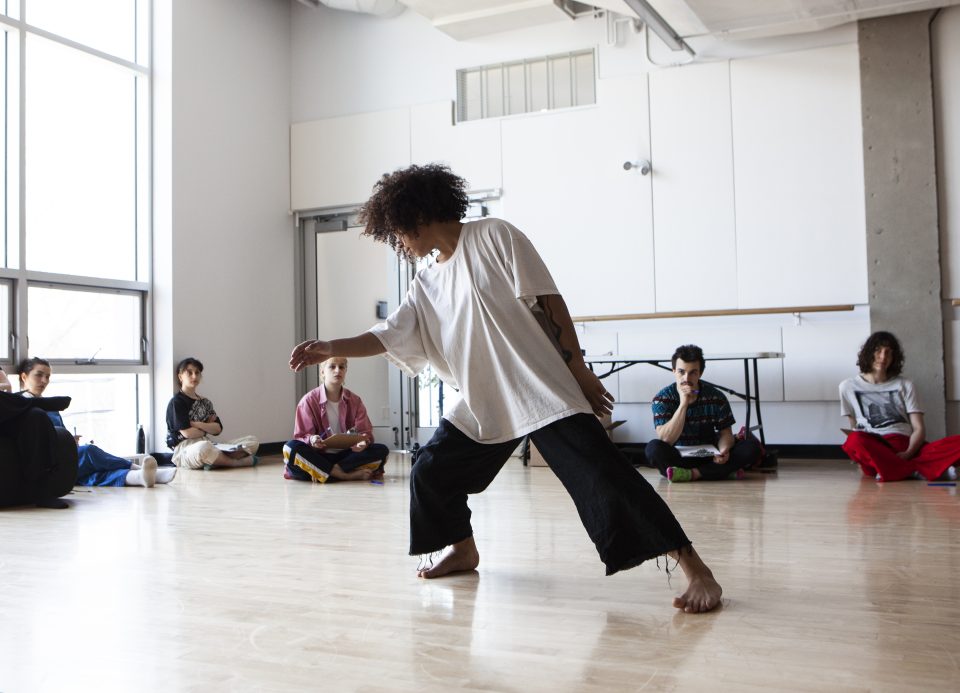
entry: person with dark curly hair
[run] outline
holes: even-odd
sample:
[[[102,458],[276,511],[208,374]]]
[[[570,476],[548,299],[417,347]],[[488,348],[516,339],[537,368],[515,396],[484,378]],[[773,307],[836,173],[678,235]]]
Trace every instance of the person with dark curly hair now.
[[[864,475],[885,482],[914,478],[933,480],[941,477],[956,479],[956,464],[960,459],[960,436],[952,436],[926,443],[923,413],[913,383],[901,375],[905,357],[898,339],[891,332],[879,331],[872,334],[861,347],[857,361],[861,373],[840,383],[841,415],[846,417],[849,423],[848,436],[841,449],[861,468]]]
[[[411,166],[382,176],[359,216],[367,234],[392,246],[400,255],[412,258],[434,257],[434,263],[417,273],[402,304],[384,322],[353,338],[306,341],[293,348],[290,367],[297,371],[335,356],[357,357],[383,354],[412,376],[429,364],[445,382],[460,391],[458,401],[443,417],[434,436],[419,451],[411,468],[410,555],[428,556],[446,550],[435,564],[430,557],[418,570],[419,577],[432,578],[474,569],[480,564],[466,499],[488,486],[527,434],[567,489],[609,575],[665,554],[675,558],[690,582],[684,594],[674,599],[674,606],[687,612],[708,612],[720,603],[722,589],[693,547],[667,505],[610,440],[596,416],[612,412],[612,398],[596,375],[585,365],[570,314],[550,274],[531,242],[509,222],[490,218],[461,223],[467,206],[466,183],[443,165]]]

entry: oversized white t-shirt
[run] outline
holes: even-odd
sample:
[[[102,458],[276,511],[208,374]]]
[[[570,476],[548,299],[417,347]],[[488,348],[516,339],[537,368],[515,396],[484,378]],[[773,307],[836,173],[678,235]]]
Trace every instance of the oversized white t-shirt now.
[[[459,391],[459,399],[443,416],[472,440],[483,443],[497,443],[519,438],[565,416],[593,411],[568,368],[532,310],[538,296],[558,293],[552,277],[529,240],[516,228],[503,220],[488,218],[464,224],[454,253],[444,263],[436,263],[418,272],[403,303],[383,322],[370,329],[387,350],[385,356],[410,375],[416,375],[429,363],[444,382]]]
[[[909,413],[922,413],[912,382],[899,376],[880,384],[873,384],[858,375],[842,382],[839,387],[841,415],[855,417],[857,429],[882,435],[896,433],[910,436],[913,430],[909,420]]]

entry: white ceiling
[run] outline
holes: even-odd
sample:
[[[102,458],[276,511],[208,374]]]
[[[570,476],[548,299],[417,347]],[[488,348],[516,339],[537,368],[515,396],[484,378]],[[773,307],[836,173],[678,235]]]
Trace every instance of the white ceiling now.
[[[682,38],[709,36],[716,38],[741,39],[779,36],[819,30],[863,19],[960,4],[960,0],[648,0],[650,4]],[[437,28],[460,40],[487,34],[557,21],[571,21],[551,0],[402,0],[405,5],[432,21]],[[613,11],[628,17],[636,16],[622,0],[585,0],[586,4]]]

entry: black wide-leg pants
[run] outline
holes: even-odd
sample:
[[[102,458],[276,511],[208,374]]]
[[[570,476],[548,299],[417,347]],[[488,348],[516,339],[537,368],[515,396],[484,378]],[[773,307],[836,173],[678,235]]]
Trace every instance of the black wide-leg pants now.
[[[687,546],[691,543],[665,502],[614,445],[596,417],[588,414],[578,414],[557,421],[531,434],[531,439],[573,499],[583,525],[596,547],[608,575],[636,566],[646,560]],[[418,453],[411,470],[410,555],[419,555],[432,553],[472,536],[471,512],[467,504],[467,495],[485,490],[519,444],[519,439],[496,444],[484,444],[473,441],[443,418],[434,436]]]

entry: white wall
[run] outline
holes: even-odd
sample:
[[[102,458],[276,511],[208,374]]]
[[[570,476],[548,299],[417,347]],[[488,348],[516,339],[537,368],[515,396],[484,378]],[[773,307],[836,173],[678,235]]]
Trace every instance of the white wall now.
[[[393,20],[325,8],[309,9],[296,0],[291,0],[292,122],[298,122],[401,107],[456,98],[455,70],[487,64],[592,47],[597,48],[599,77],[606,78],[643,73],[654,67],[647,61],[643,37],[621,28],[617,45],[609,45],[605,19],[587,17],[457,42],[432,27],[428,20],[409,10]],[[856,42],[855,26],[850,25],[812,34],[745,42],[716,41],[708,38],[691,41],[704,59],[722,59],[800,50],[805,48]],[[672,59],[654,37],[650,53],[655,63],[666,64]]]
[[[156,81],[154,312],[155,418],[152,449],[164,449],[166,403],[173,392],[172,369],[177,360],[191,354],[205,363],[202,393],[212,399],[225,424],[224,436],[254,434],[264,441],[282,441],[290,437],[295,401],[294,378],[286,365],[294,333],[293,264],[294,234],[289,210],[290,10],[286,2],[272,0],[155,0],[158,33]]]
[[[409,11],[392,21],[323,9],[311,10],[292,2],[292,122],[400,108],[455,98],[455,69],[587,47],[597,48],[599,79],[649,75],[652,101],[664,84],[656,66],[648,63],[642,37],[625,33],[617,45],[608,44],[605,22],[588,18],[457,42],[434,30],[426,20]],[[833,357],[850,361],[850,373],[858,342],[869,333],[865,285],[866,266],[862,247],[857,240],[844,253],[854,259],[842,300],[829,301],[835,280],[811,287],[816,295],[809,303],[857,303],[857,311],[829,318],[804,316],[799,326],[788,315],[771,319],[789,358],[780,368],[779,393],[770,394],[768,434],[775,442],[836,443],[836,401],[823,383],[804,381],[805,373],[821,368],[827,350],[837,350]],[[955,180],[960,170],[960,117],[960,62],[956,51],[960,41],[960,7],[941,11],[933,26],[935,85],[938,95],[938,155],[944,247],[944,292],[960,283],[960,245]],[[828,31],[780,39],[736,43],[698,39],[694,44],[701,58],[737,59],[785,54],[819,46],[840,46],[849,52],[856,40],[855,28],[850,25]],[[660,339],[648,325],[619,325],[606,329],[588,326],[581,335],[590,352],[619,349]],[[610,383],[615,392],[624,391],[623,413],[642,422],[620,428],[617,439],[642,439],[648,408],[629,381]],[[958,390],[952,368],[960,355],[960,310],[948,306],[945,310],[948,358],[948,398],[954,399]],[[844,207],[842,227],[861,226],[862,180],[851,180],[840,200]],[[664,327],[666,334],[695,333],[710,335],[715,323],[702,320]],[[651,102],[652,131],[650,144],[655,161],[671,148],[659,148],[657,103]],[[856,120],[846,122],[841,145],[846,148],[860,146]],[[672,289],[658,275],[656,309],[667,310]],[[838,190],[833,186],[818,192],[817,175],[808,174],[799,181],[826,200]],[[733,333],[760,329],[766,340],[768,331],[747,319],[723,327]],[[656,42],[649,48],[656,64],[671,58]],[[767,271],[779,263],[802,262],[794,255],[768,258]],[[789,240],[805,254],[814,244],[803,245],[802,233],[794,230]],[[854,82],[845,80],[843,102],[856,103]],[[687,152],[682,138],[666,141],[679,156]],[[674,308],[695,309],[688,296],[678,296]],[[705,163],[723,172],[728,165],[714,158]],[[749,143],[752,130],[741,130],[740,141]],[[502,208],[509,209],[509,192],[505,186]],[[666,191],[654,184],[654,202]],[[714,179],[729,187],[728,173]],[[833,82],[836,74],[825,74],[823,86]],[[802,282],[790,284],[805,296]],[[655,216],[668,207],[654,205]],[[727,305],[730,298],[709,297]],[[654,224],[658,239],[662,222]],[[775,60],[752,64],[774,65]],[[724,221],[731,212],[721,209]],[[737,303],[751,304],[740,296]],[[956,291],[944,298],[960,297]],[[736,117],[736,102],[730,107]]]
[[[942,277],[942,290],[945,301],[944,313],[945,357],[947,361],[945,370],[947,401],[960,401],[960,308],[950,306],[950,299],[960,298],[960,114],[960,18],[960,7],[953,7],[941,11],[931,27],[936,129]],[[958,407],[948,405],[947,430],[954,433],[960,430],[960,416]]]
[[[544,191],[545,169],[567,176],[567,182],[580,181],[573,172],[563,173],[563,162],[601,175],[586,153],[597,152],[596,129],[588,126],[591,117],[603,115],[613,103],[613,119],[624,118],[634,123],[640,139],[635,143],[609,126],[600,129],[611,138],[611,160],[623,176],[620,162],[652,154],[654,165],[653,212],[669,191],[655,182],[670,180],[687,192],[687,205],[694,180],[682,139],[682,134],[668,128],[678,117],[670,110],[669,89],[685,71],[664,71],[648,62],[642,37],[626,32],[615,46],[608,42],[605,21],[587,18],[456,43],[432,28],[426,20],[409,12],[392,21],[321,9],[311,10],[293,4],[292,109],[294,123],[375,111],[391,111],[430,101],[455,99],[455,69],[595,46],[598,65],[598,105],[591,109],[501,119],[503,196],[499,207],[515,224],[525,202],[543,210],[520,225],[534,239],[546,214],[553,212],[570,222],[570,204],[556,199],[555,209],[535,201],[551,191]],[[590,247],[591,267],[600,272],[618,258],[635,255],[637,261],[608,274],[620,285],[619,293],[590,291],[563,274],[563,257],[553,263],[560,286],[577,315],[613,314],[651,310],[712,308],[719,306],[690,304],[691,296],[680,296],[668,281],[678,265],[670,249],[684,233],[675,220],[662,218],[651,223],[649,179],[637,180],[639,194],[604,195],[604,190],[619,189],[610,182],[584,198],[595,199],[611,219],[604,221],[587,207],[576,223],[545,224],[557,233],[569,233],[569,226],[614,236]],[[676,342],[700,341],[710,350],[780,349],[787,340],[793,345],[832,345],[841,354],[858,347],[857,328],[869,330],[863,311],[838,319],[854,326],[852,330],[829,318],[806,320],[799,328],[790,316],[770,317],[762,328],[749,318],[725,321],[719,328],[715,320],[638,322],[601,326],[593,323],[582,329],[584,345],[591,352],[645,353],[671,351]],[[797,352],[791,363],[763,365],[764,398],[779,409],[766,427],[771,440],[782,442],[836,442],[836,427],[820,425],[836,418],[836,401],[825,385],[816,389],[819,401],[799,387],[797,401],[785,403],[785,393],[821,364]],[[712,209],[706,213],[708,225],[725,216],[725,241],[715,235],[714,244],[729,255],[725,268],[730,282],[722,307],[738,307],[737,262],[744,265],[743,272],[775,267],[777,262],[791,262],[781,256],[757,266],[755,258],[735,258],[734,196],[751,189],[764,200],[763,184],[783,171],[777,168],[751,188],[735,189],[731,144],[731,89],[725,64],[719,62],[726,102],[717,106],[728,123],[718,131],[727,138],[726,147],[698,148],[692,161],[714,156],[702,165],[715,172],[706,184],[724,183],[723,216]],[[811,47],[837,45],[846,57],[841,85],[848,91],[838,113],[849,125],[851,97],[855,102],[847,133],[858,133],[858,92],[855,33],[850,26],[836,30],[780,40],[737,44],[700,41],[699,52],[725,58],[743,58],[790,52],[788,59],[802,65],[806,59],[795,51]],[[619,402],[617,416],[631,421],[616,433],[618,440],[641,440],[649,437],[649,391],[665,374],[635,371],[610,382]],[[542,146],[525,170],[520,160],[537,134],[583,120],[588,125],[560,137],[556,163],[547,162]],[[810,301],[775,302],[769,305],[802,305],[849,302],[826,300],[836,277],[830,276],[809,283],[828,287]],[[638,114],[633,100],[604,96],[609,89],[634,90],[638,84],[643,96]],[[861,277],[855,292],[865,296],[862,235],[853,276]],[[862,210],[862,177],[845,188],[846,197],[860,195],[850,204]],[[540,245],[544,256],[564,252],[564,244]],[[657,169],[674,155],[678,167],[668,180],[669,171]],[[668,58],[661,46],[651,45],[652,58],[658,63]],[[777,143],[776,127],[764,131],[766,146]],[[712,247],[701,252],[707,265],[719,256]],[[651,97],[666,95],[657,105],[646,101],[648,73]],[[815,253],[817,249],[797,238],[795,245]],[[550,190],[578,188],[553,182]],[[743,67],[766,66],[765,62],[747,61]],[[741,145],[750,143],[751,133],[743,132]],[[657,118],[652,128],[646,124],[650,112]],[[678,187],[674,196],[682,206],[683,196]],[[348,159],[337,159],[337,169],[347,165]],[[732,91],[742,99],[749,90]],[[809,128],[801,137],[817,137]],[[730,367],[712,369],[716,376]],[[711,290],[705,301],[718,298]],[[642,208],[627,210],[627,202]],[[791,417],[790,407],[796,407],[797,417]],[[632,252],[616,254],[626,246]]]

